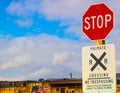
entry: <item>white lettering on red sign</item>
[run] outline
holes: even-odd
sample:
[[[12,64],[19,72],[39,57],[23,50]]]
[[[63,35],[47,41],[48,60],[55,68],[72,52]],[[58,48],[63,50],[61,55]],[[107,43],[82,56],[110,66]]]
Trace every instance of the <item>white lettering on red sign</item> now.
[[[112,16],[109,14],[104,15],[106,16],[98,15],[100,16],[96,16],[86,17],[84,20],[84,21],[86,24],[84,27],[86,30],[98,28],[103,28],[103,27],[107,28],[108,24],[112,19]],[[91,20],[92,24],[90,22]]]

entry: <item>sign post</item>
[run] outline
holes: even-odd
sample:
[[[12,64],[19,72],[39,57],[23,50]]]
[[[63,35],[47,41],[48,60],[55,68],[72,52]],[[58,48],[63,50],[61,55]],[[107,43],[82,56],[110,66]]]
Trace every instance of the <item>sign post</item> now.
[[[82,48],[82,79],[83,89],[83,93],[112,93],[116,92],[116,76],[115,59],[115,48],[113,44],[105,44],[105,40],[106,36],[110,33],[113,28],[114,20],[114,18],[112,10],[103,3],[99,4],[93,5],[91,5],[85,13],[82,18],[82,29],[85,35],[91,40],[95,41],[95,46],[91,46],[85,47]]]

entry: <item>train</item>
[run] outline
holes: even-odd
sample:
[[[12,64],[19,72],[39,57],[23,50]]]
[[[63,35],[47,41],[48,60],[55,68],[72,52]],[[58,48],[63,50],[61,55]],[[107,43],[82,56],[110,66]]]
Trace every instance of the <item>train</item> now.
[[[40,79],[37,81],[30,80],[24,81],[0,81],[0,93],[83,93],[82,88],[82,79],[80,78],[62,78],[58,79],[50,78],[52,79],[43,80],[45,79]],[[117,83],[116,92],[114,93],[120,93],[120,79],[117,79]]]

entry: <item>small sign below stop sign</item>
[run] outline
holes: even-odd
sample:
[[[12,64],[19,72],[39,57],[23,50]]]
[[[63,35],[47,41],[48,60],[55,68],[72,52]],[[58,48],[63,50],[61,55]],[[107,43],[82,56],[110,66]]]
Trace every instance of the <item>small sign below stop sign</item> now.
[[[85,13],[82,18],[82,29],[85,34],[92,40],[104,40],[107,35],[109,34],[113,27],[113,19],[114,21],[113,17],[113,13],[110,8],[109,8],[103,3],[101,4],[91,5]]]

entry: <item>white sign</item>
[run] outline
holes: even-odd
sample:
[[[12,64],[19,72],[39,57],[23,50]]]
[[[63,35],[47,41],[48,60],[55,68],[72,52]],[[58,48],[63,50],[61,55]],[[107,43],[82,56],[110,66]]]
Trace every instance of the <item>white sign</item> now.
[[[83,47],[82,52],[82,79],[83,89],[83,93],[114,93],[116,90],[116,74],[115,57],[115,49],[113,44],[108,44],[110,45],[99,45],[93,46]]]

